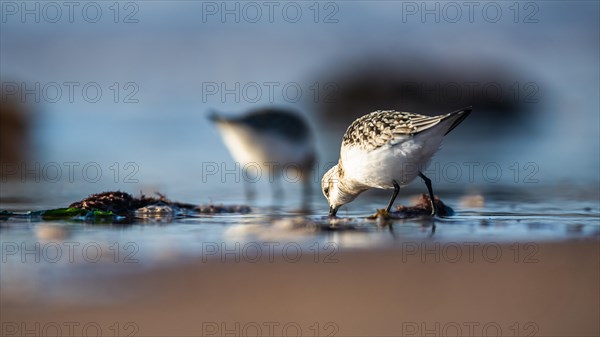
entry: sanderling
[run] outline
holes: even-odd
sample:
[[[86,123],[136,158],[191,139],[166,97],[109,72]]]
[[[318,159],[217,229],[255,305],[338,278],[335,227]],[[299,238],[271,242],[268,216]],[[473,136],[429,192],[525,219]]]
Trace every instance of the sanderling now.
[[[431,158],[440,147],[443,137],[461,123],[471,112],[471,106],[446,114],[432,117],[407,112],[387,111],[376,111],[359,118],[350,125],[343,138],[338,164],[332,167],[322,178],[322,189],[330,207],[330,216],[335,216],[341,206],[352,201],[361,193],[371,188],[395,189],[386,209],[389,213],[401,186],[405,186],[418,176],[425,181],[432,203],[432,215],[436,214],[431,181],[422,172],[428,165]]]
[[[252,111],[240,117],[226,117],[220,116],[216,113],[211,114],[210,119],[215,122],[219,129],[224,142],[235,160],[244,168],[260,169],[268,174],[270,183],[282,175],[283,170],[292,170],[297,172],[288,179],[295,181],[297,177],[304,183],[305,191],[310,189],[310,172],[316,160],[316,153],[312,133],[306,121],[297,114],[286,110],[269,108]],[[254,191],[248,191],[251,195]]]

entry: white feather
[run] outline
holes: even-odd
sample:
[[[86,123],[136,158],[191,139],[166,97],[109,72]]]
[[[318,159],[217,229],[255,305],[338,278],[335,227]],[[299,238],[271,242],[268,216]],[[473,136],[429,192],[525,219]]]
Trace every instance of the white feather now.
[[[250,128],[241,125],[226,123],[217,123],[225,144],[235,160],[243,166],[252,163],[265,167],[274,163],[282,167],[288,165],[300,165],[308,160],[314,153],[314,147],[312,142],[292,142],[271,133],[259,133]]]
[[[413,136],[399,136],[389,143],[374,150],[368,151],[362,149],[358,146],[343,146],[341,150],[341,161],[343,165],[344,178],[372,188],[393,189],[394,180],[401,186],[407,185],[418,176],[419,171],[425,170],[433,156],[439,148],[447,128],[441,123],[429,130]],[[450,122],[444,120],[444,124]]]

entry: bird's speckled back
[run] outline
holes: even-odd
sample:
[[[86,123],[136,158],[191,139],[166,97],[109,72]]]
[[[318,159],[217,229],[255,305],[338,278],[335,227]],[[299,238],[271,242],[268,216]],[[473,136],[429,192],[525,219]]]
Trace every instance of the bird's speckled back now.
[[[426,130],[439,123],[446,115],[432,117],[406,112],[390,111],[375,111],[359,118],[352,123],[348,128],[343,138],[342,146],[358,146],[365,150],[373,150],[386,144],[398,137],[405,136],[410,136]]]

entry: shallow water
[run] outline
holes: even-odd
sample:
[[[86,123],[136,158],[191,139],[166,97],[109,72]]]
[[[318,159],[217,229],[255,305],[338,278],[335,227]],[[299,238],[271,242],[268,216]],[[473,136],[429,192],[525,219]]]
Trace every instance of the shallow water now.
[[[546,198],[542,201],[522,196],[488,195],[483,202],[478,198],[473,201],[460,196],[444,198],[444,202],[454,208],[456,215],[433,219],[428,217],[389,221],[366,220],[366,216],[386,204],[387,198],[379,195],[360,198],[345,209],[339,210],[339,219],[332,221],[326,215],[326,206],[322,197],[316,195],[302,209],[295,200],[279,201],[279,205],[270,205],[268,200],[255,201],[251,214],[237,214],[199,215],[188,217],[142,219],[134,225],[100,224],[70,221],[50,222],[28,217],[12,217],[0,223],[2,258],[2,271],[0,277],[6,300],[13,298],[21,301],[29,299],[70,301],[82,296],[89,300],[91,289],[84,290],[86,282],[80,282],[99,276],[121,275],[133,271],[180,263],[193,259],[205,261],[244,262],[264,261],[280,255],[292,261],[303,254],[319,260],[334,259],[339,251],[353,249],[373,249],[397,246],[399,254],[407,254],[418,245],[433,245],[435,251],[465,253],[469,246],[514,243],[524,256],[534,252],[537,243],[546,241],[575,240],[598,240],[600,236],[600,206],[595,199],[568,200],[564,197]],[[21,204],[2,204],[3,209],[37,209],[36,205]],[[102,295],[97,300],[107,300]],[[441,259],[450,257],[442,254]]]

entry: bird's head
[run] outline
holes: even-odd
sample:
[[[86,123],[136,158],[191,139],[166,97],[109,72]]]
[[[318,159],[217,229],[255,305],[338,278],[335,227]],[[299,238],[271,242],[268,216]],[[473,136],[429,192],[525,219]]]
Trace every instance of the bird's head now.
[[[342,178],[337,164],[325,173],[322,179],[322,192],[327,199],[330,207],[329,214],[331,216],[335,216],[339,208],[355,199],[361,191],[357,191],[357,193],[351,193],[344,187]]]

